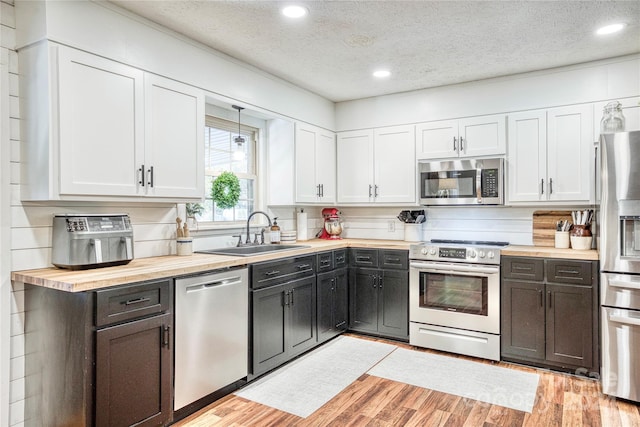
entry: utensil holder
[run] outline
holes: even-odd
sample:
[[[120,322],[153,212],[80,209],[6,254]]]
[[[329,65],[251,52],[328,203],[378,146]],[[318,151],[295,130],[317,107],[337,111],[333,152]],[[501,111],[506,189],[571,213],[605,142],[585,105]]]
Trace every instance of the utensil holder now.
[[[177,238],[176,241],[176,251],[177,255],[182,256],[186,256],[191,255],[193,254],[193,250],[192,243],[193,242],[192,238]]]
[[[564,249],[566,249],[570,247],[570,240],[569,231],[556,231],[555,234],[555,248]]]
[[[572,234],[571,239],[571,245],[573,249],[578,250],[590,250],[592,245],[592,236],[573,236]]]

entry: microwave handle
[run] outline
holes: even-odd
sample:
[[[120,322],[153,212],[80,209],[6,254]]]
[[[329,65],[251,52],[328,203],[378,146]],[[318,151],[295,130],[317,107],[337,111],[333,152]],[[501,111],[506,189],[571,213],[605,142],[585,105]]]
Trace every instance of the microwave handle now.
[[[482,169],[477,167],[476,172],[476,191],[477,203],[482,203]]]

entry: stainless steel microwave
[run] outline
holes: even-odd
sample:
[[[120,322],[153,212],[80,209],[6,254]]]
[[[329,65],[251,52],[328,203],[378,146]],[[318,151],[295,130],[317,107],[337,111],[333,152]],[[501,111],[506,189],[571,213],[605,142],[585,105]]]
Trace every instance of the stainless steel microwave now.
[[[438,161],[420,161],[418,165],[419,177],[420,205],[504,205],[504,159],[500,158],[491,159],[469,159]]]

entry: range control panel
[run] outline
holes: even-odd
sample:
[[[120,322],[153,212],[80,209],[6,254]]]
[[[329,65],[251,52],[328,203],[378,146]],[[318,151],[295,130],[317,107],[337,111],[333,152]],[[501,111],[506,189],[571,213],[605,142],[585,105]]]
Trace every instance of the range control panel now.
[[[500,264],[500,246],[472,246],[460,244],[448,244],[442,245],[427,242],[418,244],[411,245],[409,258],[415,260],[447,261],[496,265]]]

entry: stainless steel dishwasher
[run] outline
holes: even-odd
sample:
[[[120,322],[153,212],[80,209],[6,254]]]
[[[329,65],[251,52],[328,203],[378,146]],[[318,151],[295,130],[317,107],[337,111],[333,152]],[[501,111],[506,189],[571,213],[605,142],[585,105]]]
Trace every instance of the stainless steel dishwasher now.
[[[175,280],[175,382],[174,411],[182,408],[247,376],[248,362],[248,268],[239,268],[219,271]]]

